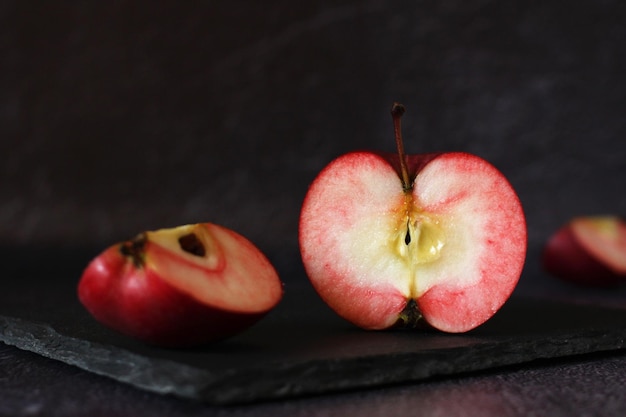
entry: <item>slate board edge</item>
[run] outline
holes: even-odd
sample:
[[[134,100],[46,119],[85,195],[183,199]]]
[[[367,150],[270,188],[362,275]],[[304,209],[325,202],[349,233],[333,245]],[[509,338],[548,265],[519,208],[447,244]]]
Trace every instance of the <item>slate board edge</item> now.
[[[526,363],[543,358],[561,358],[591,353],[626,349],[626,331],[610,329],[556,335],[544,338],[540,344],[530,338],[526,340],[502,341],[496,340],[484,342],[472,349],[454,348],[381,356],[285,363],[270,369],[262,367],[214,373],[172,361],[145,357],[113,346],[107,346],[63,335],[48,325],[0,315],[0,342],[110,378],[153,393],[164,394],[216,404],[235,404],[377,387],[402,383],[423,381],[434,377],[473,372]]]
[[[60,334],[50,325],[32,321],[0,315],[0,340],[8,345],[77,367],[86,371],[111,378],[139,388],[160,394],[170,394],[185,398],[195,398],[198,386],[202,383],[210,383],[214,377],[208,372],[191,367],[187,365],[161,359],[149,358],[126,350]],[[155,363],[160,368],[158,373],[151,372]]]

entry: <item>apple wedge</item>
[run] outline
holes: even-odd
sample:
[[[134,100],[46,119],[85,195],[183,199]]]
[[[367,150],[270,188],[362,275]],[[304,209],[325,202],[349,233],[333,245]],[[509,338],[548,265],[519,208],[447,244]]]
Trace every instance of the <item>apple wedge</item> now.
[[[526,256],[527,236],[525,217],[518,197],[509,182],[493,165],[474,155],[457,152],[405,156],[403,147],[400,120],[405,107],[395,102],[392,111],[398,153],[354,152],[340,156],[323,169],[312,183],[305,197],[300,216],[299,241],[303,263],[312,285],[324,301],[343,318],[364,329],[385,329],[395,327],[429,327],[452,333],[469,331],[492,317],[511,295],[520,277]]]
[[[282,285],[275,270],[268,260],[249,240],[229,229],[210,223],[204,223],[145,232],[131,240],[111,246],[89,263],[78,284],[78,297],[87,310],[101,323],[120,332],[151,344],[170,347],[194,346],[229,337],[246,329],[275,307],[282,297]]]
[[[613,286],[626,281],[626,223],[620,218],[616,216],[605,215],[603,216],[585,216],[575,217],[556,231],[547,242],[542,255],[543,267],[548,273],[564,280],[590,286]]]

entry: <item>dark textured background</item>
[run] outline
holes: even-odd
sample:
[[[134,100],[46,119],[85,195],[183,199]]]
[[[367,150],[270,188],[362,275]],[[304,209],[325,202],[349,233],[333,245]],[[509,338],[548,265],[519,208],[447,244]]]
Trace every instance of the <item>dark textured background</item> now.
[[[518,190],[528,217],[531,256],[548,234],[574,214],[626,213],[626,98],[626,3],[614,1],[535,2],[457,1],[394,2],[376,1],[295,2],[269,1],[182,3],[136,1],[36,3],[6,0],[0,7],[0,178],[0,243],[7,245],[106,245],[148,229],[209,220],[241,231],[268,253],[297,253],[297,223],[300,206],[309,183],[324,165],[339,154],[358,148],[394,150],[389,110],[394,99],[408,106],[404,122],[407,151],[461,150],[476,153],[498,166]],[[528,268],[535,268],[536,257],[530,256]]]
[[[533,1],[455,0],[445,1],[248,1],[166,2],[162,1],[36,2],[9,0],[0,3],[0,253],[8,271],[3,280],[47,270],[51,260],[77,271],[92,252],[144,230],[207,220],[228,226],[249,237],[275,261],[284,279],[301,278],[297,244],[298,212],[307,187],[322,167],[339,154],[358,148],[394,149],[389,111],[392,101],[402,101],[409,109],[404,120],[406,147],[409,152],[461,150],[476,153],[498,166],[516,187],[528,216],[530,253],[520,287],[527,292],[556,294],[573,290],[540,273],[538,254],[547,236],[574,214],[626,213],[626,3],[617,0]],[[623,357],[492,375],[416,387],[261,407],[272,414],[313,415],[315,410],[387,415],[389,410],[442,409],[462,414],[463,404],[482,404],[496,415],[525,415],[542,408],[552,415],[595,414],[599,403],[618,416],[626,400],[614,387],[623,386]],[[149,396],[3,346],[0,372],[1,412],[28,416],[59,410],[59,415],[81,415],[109,404],[110,415],[126,415],[131,404],[149,405],[154,412],[208,414],[214,411]],[[70,380],[85,385],[84,402],[61,395]],[[625,303],[624,292],[594,293],[581,289],[577,295]],[[240,415],[257,413],[249,408]]]

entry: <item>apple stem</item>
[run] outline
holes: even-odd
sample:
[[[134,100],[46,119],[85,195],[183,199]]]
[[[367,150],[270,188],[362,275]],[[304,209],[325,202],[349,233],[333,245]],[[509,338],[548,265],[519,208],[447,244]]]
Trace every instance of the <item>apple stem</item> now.
[[[394,102],[391,111],[394,127],[394,131],[397,149],[400,165],[401,177],[404,191],[409,191],[412,187],[409,181],[408,167],[403,143],[401,128],[401,119],[406,110],[403,104]]]

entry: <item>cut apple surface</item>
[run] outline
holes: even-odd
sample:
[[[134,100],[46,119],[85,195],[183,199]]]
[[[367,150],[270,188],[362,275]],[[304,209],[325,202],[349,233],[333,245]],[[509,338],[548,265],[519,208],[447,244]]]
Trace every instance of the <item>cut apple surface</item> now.
[[[355,152],[344,155],[331,162],[312,183],[306,196],[301,212],[299,238],[303,262],[313,286],[330,307],[347,320],[365,329],[383,329],[395,326],[428,326],[448,332],[463,332],[474,328],[489,319],[506,301],[518,282],[526,255],[526,224],[520,201],[510,184],[496,168],[481,158],[465,153],[448,153],[405,156],[400,144],[397,155],[372,152]]]
[[[575,217],[556,231],[547,242],[542,255],[542,261],[545,270],[552,275],[568,281],[594,286],[612,286],[626,281],[626,224],[621,217],[606,215],[604,216],[585,216]]]
[[[85,270],[78,285],[78,295],[81,302],[98,321],[125,334],[153,344],[167,346],[191,346],[225,338],[238,333],[253,324],[274,307],[282,298],[282,284],[275,270],[268,260],[249,240],[229,229],[209,223],[144,232],[133,239],[110,247],[92,261]]]

